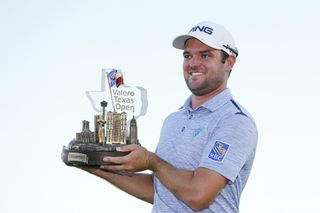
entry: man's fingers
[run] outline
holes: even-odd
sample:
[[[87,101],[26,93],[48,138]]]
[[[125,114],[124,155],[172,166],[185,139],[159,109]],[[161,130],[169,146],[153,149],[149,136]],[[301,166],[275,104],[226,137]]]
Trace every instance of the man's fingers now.
[[[139,145],[134,144],[130,144],[132,145],[129,145],[118,147],[115,149],[119,152],[130,152],[138,148],[136,147]]]
[[[127,155],[119,157],[114,157],[108,156],[103,158],[103,161],[107,163],[107,165],[104,165],[99,168],[114,171],[124,171],[131,172],[140,171],[148,168],[147,155],[148,153],[146,149],[142,147],[135,144],[119,147],[117,147],[117,151],[122,152],[129,152]]]
[[[122,165],[103,165],[99,167],[102,169],[116,171],[124,171],[124,166]]]
[[[103,160],[104,162],[116,164],[122,164],[126,162],[127,161],[126,156],[122,157],[104,157]]]
[[[134,172],[134,170],[132,166],[131,165],[123,164],[111,164],[109,165],[104,165],[100,166],[100,169],[102,169],[106,170],[120,172],[118,171]]]

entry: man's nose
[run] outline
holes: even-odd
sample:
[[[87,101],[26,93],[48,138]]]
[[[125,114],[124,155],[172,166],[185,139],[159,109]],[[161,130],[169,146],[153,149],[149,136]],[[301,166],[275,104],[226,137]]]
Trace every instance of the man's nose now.
[[[196,68],[201,65],[201,64],[200,60],[198,56],[196,56],[192,57],[189,61],[189,65],[191,69]]]

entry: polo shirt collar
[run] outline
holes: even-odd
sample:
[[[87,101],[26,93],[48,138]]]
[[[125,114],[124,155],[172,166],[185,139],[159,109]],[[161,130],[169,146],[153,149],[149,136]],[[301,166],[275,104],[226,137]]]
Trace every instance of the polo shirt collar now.
[[[203,108],[207,109],[212,112],[219,108],[227,102],[231,100],[233,97],[229,88],[227,88],[221,92],[197,108],[198,109],[193,110],[191,107],[191,96],[188,97],[184,104],[180,109],[186,109],[191,112],[201,108]]]

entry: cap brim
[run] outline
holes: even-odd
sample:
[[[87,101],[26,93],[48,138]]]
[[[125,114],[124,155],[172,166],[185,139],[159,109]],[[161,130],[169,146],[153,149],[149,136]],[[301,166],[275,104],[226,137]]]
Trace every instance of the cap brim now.
[[[188,35],[183,35],[176,37],[173,41],[173,43],[172,43],[175,48],[183,50],[185,49],[185,43],[188,39],[192,38],[196,38],[195,37]]]

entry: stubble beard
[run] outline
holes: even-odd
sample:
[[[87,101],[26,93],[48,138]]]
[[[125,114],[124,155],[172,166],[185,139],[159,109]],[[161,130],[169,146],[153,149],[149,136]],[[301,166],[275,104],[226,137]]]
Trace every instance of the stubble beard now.
[[[212,79],[211,83],[208,79],[207,79],[199,84],[200,85],[192,85],[192,81],[191,83],[187,77],[185,80],[185,81],[189,89],[192,93],[193,94],[197,96],[202,96],[210,93],[216,90],[223,84],[223,80],[216,79]]]

